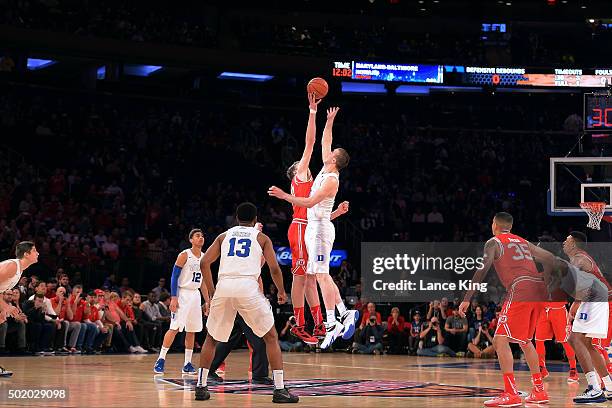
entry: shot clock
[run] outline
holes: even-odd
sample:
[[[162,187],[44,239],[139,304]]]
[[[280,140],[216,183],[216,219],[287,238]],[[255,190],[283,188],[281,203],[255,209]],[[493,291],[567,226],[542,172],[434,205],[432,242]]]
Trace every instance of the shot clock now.
[[[584,93],[584,131],[612,131],[612,95],[608,92],[603,92],[599,93]]]

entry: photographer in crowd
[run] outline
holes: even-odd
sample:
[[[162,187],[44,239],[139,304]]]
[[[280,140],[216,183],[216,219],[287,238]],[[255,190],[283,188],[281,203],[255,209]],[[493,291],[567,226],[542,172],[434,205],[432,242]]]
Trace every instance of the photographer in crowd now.
[[[468,351],[467,356],[477,358],[489,358],[495,356],[495,350],[493,344],[493,338],[494,330],[486,320],[480,325],[478,327],[478,331],[472,342],[468,344]]]
[[[382,338],[384,331],[383,327],[378,323],[376,315],[377,314],[371,313],[365,326],[362,325],[362,329],[359,335],[359,342],[353,342],[353,353],[364,354],[382,354],[383,350]]]
[[[445,354],[451,357],[455,357],[457,355],[454,351],[444,344],[445,339],[444,338],[442,329],[438,318],[434,316],[431,319],[428,326],[420,333],[420,337],[423,341],[423,348],[417,349],[417,356],[428,356],[433,357]]]

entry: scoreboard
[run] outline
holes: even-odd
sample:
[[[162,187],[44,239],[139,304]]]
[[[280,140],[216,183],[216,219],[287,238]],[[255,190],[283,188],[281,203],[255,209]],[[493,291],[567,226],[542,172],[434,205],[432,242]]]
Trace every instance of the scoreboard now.
[[[335,61],[332,72],[332,76],[341,78],[357,80],[412,83],[428,83],[443,84],[443,67],[440,65],[405,64],[353,61]]]
[[[548,88],[606,88],[612,84],[612,69],[549,68],[497,67],[442,65],[412,64],[384,62],[351,61],[333,61],[332,76],[342,80],[365,81],[373,81],[410,84],[415,83],[438,85],[465,86],[492,86],[529,88],[533,87]]]
[[[584,131],[612,131],[612,95],[607,92],[603,93],[584,93]]]

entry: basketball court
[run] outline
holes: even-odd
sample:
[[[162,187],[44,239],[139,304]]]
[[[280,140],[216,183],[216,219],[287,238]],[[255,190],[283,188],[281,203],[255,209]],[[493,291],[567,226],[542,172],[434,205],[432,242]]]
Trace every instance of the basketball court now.
[[[325,354],[284,353],[287,386],[300,397],[300,406],[335,407],[341,406],[438,407],[447,405],[455,407],[481,407],[484,401],[500,393],[501,376],[495,359],[429,358],[425,357],[353,355],[341,353]],[[247,351],[234,351],[228,359],[224,385],[211,385],[212,397],[210,401],[194,401],[195,376],[182,376],[179,371],[183,356],[179,354],[168,355],[166,375],[155,375],[152,371],[155,355],[135,356],[118,355],[106,356],[27,357],[4,359],[3,364],[15,372],[12,378],[1,379],[0,386],[3,390],[24,388],[35,389],[43,384],[47,388],[67,388],[68,400],[57,401],[47,400],[38,403],[31,399],[19,401],[2,401],[2,406],[91,407],[162,406],[226,407],[247,406],[255,407],[271,405],[272,386],[262,385],[251,386],[247,380],[248,356]],[[551,407],[573,406],[572,397],[583,390],[585,383],[583,375],[579,384],[566,384],[568,363],[551,362],[547,365],[551,375],[545,380]],[[531,388],[530,377],[526,364],[517,361],[515,365],[518,389],[527,393]]]

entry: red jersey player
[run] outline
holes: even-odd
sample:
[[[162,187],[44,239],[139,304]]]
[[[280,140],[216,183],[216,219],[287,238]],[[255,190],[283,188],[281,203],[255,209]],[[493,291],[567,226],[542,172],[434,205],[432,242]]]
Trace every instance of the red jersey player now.
[[[612,398],[612,380],[607,370],[606,364],[609,360],[603,346],[609,344],[610,332],[610,308],[608,302],[581,302],[575,301],[571,308],[570,313],[574,320],[569,341],[576,351],[576,355],[588,381],[588,386],[584,393],[576,396],[573,401],[577,403],[600,402],[605,402],[607,398]],[[574,231],[568,236],[563,244],[563,250],[570,259],[570,263],[585,272],[592,274],[607,287],[609,294],[612,289],[593,259],[584,249],[587,240],[586,235],[580,232]],[[605,386],[605,390],[601,390],[598,374]]]
[[[518,343],[525,355],[531,374],[534,388],[524,402],[529,403],[547,403],[549,399],[544,387],[538,364],[538,355],[531,341],[533,337],[538,319],[542,309],[547,289],[542,274],[537,270],[534,258],[540,261],[543,257],[552,264],[550,253],[531,244],[523,238],[511,233],[513,218],[509,213],[501,212],[495,215],[492,224],[493,237],[485,243],[483,267],[475,272],[472,282],[481,282],[493,264],[500,280],[508,292],[498,322],[493,341],[503,375],[505,390],[499,397],[487,401],[483,404],[488,407],[507,407],[522,406],[522,401],[517,391],[513,371],[513,358],[509,342]],[[468,291],[459,307],[460,314],[464,316],[475,291]]]
[[[306,274],[306,268],[308,261],[308,256],[304,239],[307,222],[307,208],[293,205],[293,219],[288,231],[288,238],[290,245],[292,257],[292,272],[293,276],[291,294],[296,324],[290,332],[305,343],[313,345],[318,343],[317,337],[325,337],[325,329],[317,287],[316,276],[312,274]],[[301,159],[290,166],[287,171],[287,176],[291,181],[291,196],[307,198],[310,196],[313,180],[309,167],[310,162],[316,137],[316,119],[317,107],[320,101],[316,101],[315,94],[309,94],[309,116],[306,134],[305,147]],[[313,335],[308,334],[305,329],[304,298],[308,301],[315,326]],[[348,211],[349,205],[345,200],[331,215],[332,220]]]

